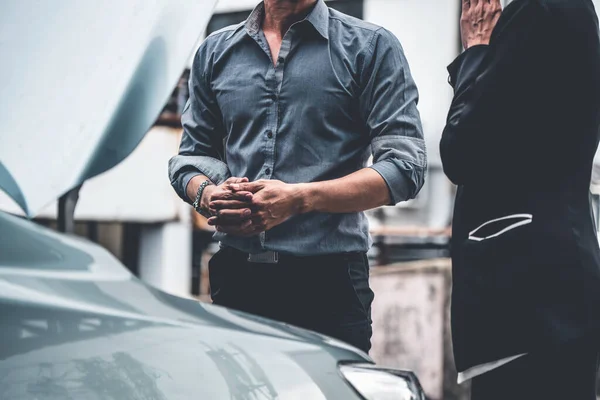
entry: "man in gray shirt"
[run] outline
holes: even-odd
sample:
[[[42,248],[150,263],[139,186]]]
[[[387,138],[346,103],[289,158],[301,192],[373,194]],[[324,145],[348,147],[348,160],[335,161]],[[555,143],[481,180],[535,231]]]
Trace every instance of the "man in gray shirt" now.
[[[336,337],[366,351],[370,349],[371,327],[370,311],[373,294],[369,287],[366,253],[372,243],[364,211],[384,205],[392,205],[415,197],[423,185],[427,161],[417,104],[419,96],[399,41],[387,30],[329,9],[323,0],[266,0],[258,5],[246,21],[211,34],[196,53],[190,79],[190,98],[181,120],[184,130],[179,153],[169,164],[170,181],[180,197],[194,206],[216,229],[221,248],[208,265],[213,303],[280,320]],[[366,167],[369,155],[373,154],[373,166]]]

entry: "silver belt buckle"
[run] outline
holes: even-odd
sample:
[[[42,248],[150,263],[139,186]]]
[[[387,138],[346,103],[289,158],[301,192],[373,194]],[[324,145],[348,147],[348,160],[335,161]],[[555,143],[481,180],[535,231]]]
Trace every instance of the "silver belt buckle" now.
[[[253,263],[276,264],[277,264],[279,260],[279,256],[278,252],[270,251],[254,254],[249,254],[248,258],[248,262]]]

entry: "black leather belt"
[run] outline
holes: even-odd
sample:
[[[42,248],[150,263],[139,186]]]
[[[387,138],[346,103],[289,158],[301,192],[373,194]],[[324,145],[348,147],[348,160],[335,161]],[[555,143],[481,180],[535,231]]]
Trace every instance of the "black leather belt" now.
[[[246,253],[231,247],[223,245],[221,245],[221,249],[232,254],[236,254],[251,263],[264,264],[277,264],[281,262],[290,262],[297,261],[310,262],[310,260],[329,261],[333,262],[337,260],[342,260],[354,256],[358,256],[362,257],[364,253],[356,252],[350,252],[330,254],[306,256],[300,256],[287,253],[282,253],[274,251],[267,251],[259,253]]]

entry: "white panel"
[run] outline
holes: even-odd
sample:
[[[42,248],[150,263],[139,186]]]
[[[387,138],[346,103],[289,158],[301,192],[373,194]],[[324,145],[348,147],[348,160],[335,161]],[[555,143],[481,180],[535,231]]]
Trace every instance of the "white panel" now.
[[[429,163],[439,163],[439,142],[452,97],[452,91],[447,82],[448,78],[446,67],[460,52],[459,25],[458,27],[460,0],[365,0],[365,19],[388,29],[398,37],[403,46],[410,65],[411,71],[420,92],[420,101],[419,106],[428,148]]]
[[[168,160],[177,152],[180,136],[178,129],[162,127],[153,127],[133,153],[123,162],[105,173],[86,181],[81,191],[75,214],[76,220],[151,222],[167,221],[176,219],[181,211],[188,212],[189,208],[182,209],[182,203],[171,187],[168,177]],[[19,215],[24,215],[18,206],[0,190],[0,209]],[[39,217],[55,219],[57,212],[57,203],[53,202],[39,213]]]
[[[39,1],[31,0],[4,0],[0,14],[0,74],[2,81],[0,99],[0,183],[32,215],[82,180],[113,165],[134,148],[160,111],[178,80],[194,47],[205,28],[216,0],[114,0],[92,1],[70,0]]]
[[[177,151],[180,137],[179,130],[162,127],[155,127],[149,133],[135,151],[122,163],[105,173],[88,181],[84,185],[76,211],[76,218],[82,220],[110,220],[148,222],[171,220],[176,218],[180,201],[171,187],[168,175],[168,161]]]
[[[260,2],[257,0],[219,0],[217,4],[215,9],[215,13],[221,13],[241,11],[252,10]]]

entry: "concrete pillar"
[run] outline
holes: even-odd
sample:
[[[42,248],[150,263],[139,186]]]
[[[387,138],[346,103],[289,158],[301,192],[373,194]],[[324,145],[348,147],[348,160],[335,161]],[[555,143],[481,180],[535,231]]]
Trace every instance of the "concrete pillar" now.
[[[140,241],[139,273],[142,280],[151,285],[171,294],[182,296],[190,296],[192,257],[192,224],[188,221],[177,221],[163,224],[146,226],[142,229]]]

